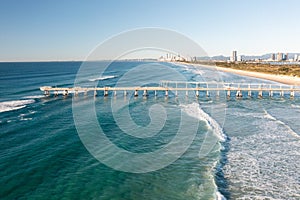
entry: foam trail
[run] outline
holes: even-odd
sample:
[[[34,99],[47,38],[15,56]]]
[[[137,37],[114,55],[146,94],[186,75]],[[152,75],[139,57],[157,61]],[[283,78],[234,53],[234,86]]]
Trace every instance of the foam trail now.
[[[194,103],[186,105],[180,105],[183,109],[183,111],[190,115],[190,116],[205,122],[207,126],[207,128],[211,130],[218,138],[219,140],[224,142],[226,140],[226,136],[223,132],[221,127],[220,126],[216,121],[200,108],[199,104],[194,102]],[[210,139],[215,140],[209,135],[208,134],[206,140],[202,145],[200,150],[199,155],[200,158],[208,154],[212,149],[212,147],[217,143],[212,141],[209,142]],[[215,182],[215,180],[213,180],[216,190],[216,200],[226,200],[226,199],[218,190],[218,188]],[[213,168],[215,168],[216,167],[218,162],[215,162]]]
[[[216,200],[226,200],[226,198],[218,191],[217,190],[216,196]]]
[[[22,97],[25,99],[39,99],[45,97],[44,95],[34,95],[32,96],[28,96]]]
[[[30,104],[35,102],[35,100],[31,99],[27,100],[16,100],[12,101],[0,102],[0,113],[3,112],[5,112],[15,110],[21,109],[25,107],[26,107],[27,104]]]
[[[200,70],[200,69],[193,66],[190,66],[177,64],[175,65],[179,66],[183,68],[183,70],[191,72],[194,74],[203,75],[204,73],[204,72]]]
[[[89,81],[94,82],[94,81],[103,80],[112,79],[118,77],[116,76],[101,76],[101,77],[89,79]]]
[[[265,115],[264,117],[271,120],[275,121],[280,124],[287,128],[288,129],[288,133],[297,138],[300,139],[300,135],[299,135],[289,126],[283,122],[279,120],[273,116],[265,110],[264,111]]]
[[[33,119],[31,118],[25,118],[21,117],[20,120],[23,121],[28,121]]]
[[[220,126],[216,121],[200,108],[199,104],[194,102],[194,103],[186,105],[181,105],[184,111],[185,112],[189,115],[202,121],[206,122],[208,128],[212,130],[218,137],[221,141],[225,141],[226,140],[226,136],[223,132],[221,127]]]
[[[294,108],[300,108],[300,105],[296,105],[292,104],[291,107]]]

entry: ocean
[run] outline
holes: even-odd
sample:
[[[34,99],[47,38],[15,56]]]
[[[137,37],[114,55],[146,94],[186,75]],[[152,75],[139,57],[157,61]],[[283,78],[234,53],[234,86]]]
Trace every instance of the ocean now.
[[[73,94],[64,97],[60,94],[56,97],[43,95],[39,88],[43,86],[64,87],[83,86],[95,87],[97,86],[136,85],[158,86],[160,80],[176,80],[176,76],[163,69],[169,69],[183,79],[191,82],[218,81],[233,83],[276,83],[259,79],[240,76],[185,64],[126,61],[109,62],[85,62],[86,68],[78,77],[83,62],[36,62],[0,63],[0,199],[192,199],[300,199],[300,175],[299,171],[300,161],[300,93],[292,100],[287,92],[283,98],[275,92],[273,98],[264,93],[264,98],[258,98],[256,93],[251,99],[245,95],[242,99],[237,99],[233,96],[229,99],[222,92],[219,98],[212,92],[208,97],[202,92],[197,99],[192,92],[187,99],[184,93],[179,93],[177,97],[171,90],[167,98],[162,90],[155,96],[153,91],[149,91],[148,96],[143,98],[142,90],[138,97],[133,97],[133,91],[128,91],[126,98],[120,90],[115,97],[112,92],[106,97],[99,90],[96,98],[91,91],[86,95],[81,91],[77,97]],[[94,141],[89,137],[98,132],[100,126],[106,140],[125,152],[115,152],[102,141]],[[103,74],[97,74],[99,67],[109,65]],[[135,163],[128,155],[142,156]],[[166,147],[173,142],[173,146],[169,152]],[[96,119],[98,127],[92,123]],[[150,152],[160,152],[153,156]],[[91,142],[93,146],[89,146],[86,142]],[[141,70],[135,71],[139,66]]]

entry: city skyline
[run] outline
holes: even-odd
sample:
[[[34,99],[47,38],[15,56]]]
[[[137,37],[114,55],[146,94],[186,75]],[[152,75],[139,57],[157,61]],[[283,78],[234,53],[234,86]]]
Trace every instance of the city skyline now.
[[[266,53],[289,52],[299,53],[299,37],[300,29],[297,25],[300,15],[297,9],[300,5],[299,1],[294,0],[284,1],[254,1],[243,3],[233,0],[224,2],[216,1],[188,1],[184,3],[177,1],[150,1],[146,3],[138,1],[123,2],[123,1],[96,2],[50,1],[38,1],[30,0],[22,2],[4,0],[0,9],[0,24],[2,28],[0,40],[0,61],[4,61],[73,60],[83,60],[99,44],[112,36],[128,30],[146,27],[157,27],[175,31],[187,36],[196,42],[207,52],[208,56],[215,56],[219,55],[230,56],[233,49],[245,55],[261,55]],[[148,57],[141,54],[140,57]]]
[[[266,53],[262,55],[250,55],[240,54],[237,50],[233,50],[231,54],[231,56],[218,55],[212,56],[202,56],[186,57],[179,54],[171,54],[167,53],[166,55],[161,55],[157,60],[164,61],[205,61],[209,60],[214,61],[220,61],[237,62],[250,61],[263,62],[267,62],[274,63],[283,61],[288,62],[300,62],[300,53],[283,52],[271,53]]]

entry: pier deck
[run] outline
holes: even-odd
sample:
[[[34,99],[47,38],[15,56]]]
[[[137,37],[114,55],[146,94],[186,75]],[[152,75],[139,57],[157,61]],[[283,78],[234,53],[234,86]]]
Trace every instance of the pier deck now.
[[[218,83],[214,82],[210,83],[204,82],[190,82],[168,81],[162,81],[159,86],[144,86],[116,87],[55,87],[45,86],[40,88],[41,92],[43,90],[45,95],[50,95],[50,92],[57,96],[59,94],[67,95],[70,93],[74,93],[76,96],[79,93],[85,93],[93,91],[95,96],[97,95],[97,91],[104,91],[104,96],[108,96],[108,91],[113,91],[115,96],[117,91],[123,91],[126,96],[128,91],[133,91],[135,96],[139,96],[138,91],[143,91],[143,96],[148,95],[148,91],[154,91],[156,96],[157,91],[165,91],[165,96],[169,96],[169,91],[174,92],[177,97],[177,91],[185,91],[187,96],[189,91],[194,91],[198,97],[200,92],[206,92],[208,97],[210,92],[216,92],[216,95],[219,95],[220,91],[226,91],[227,96],[231,96],[232,92],[236,92],[235,96],[239,97],[243,97],[243,92],[247,92],[247,96],[252,96],[252,92],[258,92],[258,96],[263,96],[263,92],[268,92],[270,97],[277,92],[283,97],[285,93],[289,93],[291,97],[295,97],[295,92],[300,92],[300,87],[283,85],[273,84],[241,83]]]

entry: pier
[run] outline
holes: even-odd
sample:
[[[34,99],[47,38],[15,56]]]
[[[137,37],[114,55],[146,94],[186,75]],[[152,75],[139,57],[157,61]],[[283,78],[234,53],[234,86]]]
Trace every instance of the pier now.
[[[165,96],[169,96],[171,91],[175,96],[178,96],[178,92],[184,92],[185,96],[189,96],[190,91],[194,92],[195,96],[199,97],[201,93],[208,97],[212,92],[216,96],[220,96],[220,92],[225,92],[226,96],[229,97],[235,96],[236,97],[241,97],[245,96],[252,97],[255,93],[256,96],[261,98],[266,95],[272,97],[276,93],[283,97],[285,96],[285,94],[291,97],[295,97],[295,93],[300,91],[300,86],[293,86],[274,84],[252,83],[234,83],[212,82],[191,82],[169,81],[161,81],[158,86],[142,86],[120,87],[56,87],[46,86],[40,87],[40,90],[43,91],[46,96],[48,96],[52,93],[55,97],[62,93],[63,96],[67,96],[71,94],[78,96],[79,93],[83,93],[86,95],[92,92],[94,96],[97,96],[99,91],[103,91],[103,96],[108,96],[109,92],[115,96],[122,94],[123,96],[127,96],[131,91],[134,97],[143,96],[147,96],[151,90],[156,97],[158,92],[163,92]]]

